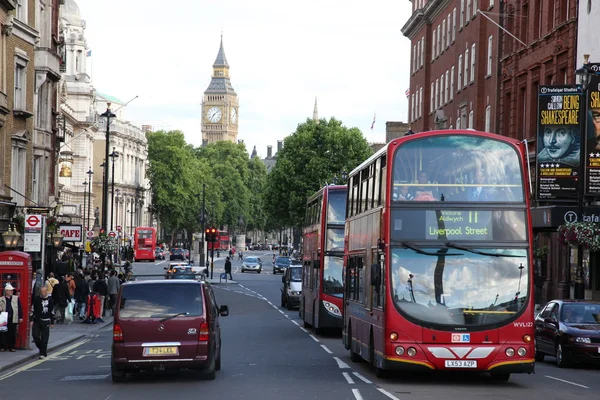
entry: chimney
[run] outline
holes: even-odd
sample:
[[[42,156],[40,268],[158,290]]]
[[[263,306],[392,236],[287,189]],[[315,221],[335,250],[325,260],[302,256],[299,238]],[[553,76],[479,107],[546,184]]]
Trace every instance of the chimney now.
[[[272,158],[272,147],[273,146],[269,145],[267,147],[267,157],[268,159]]]
[[[277,143],[277,152],[280,152],[281,151],[283,146],[283,142],[282,140],[278,140]]]

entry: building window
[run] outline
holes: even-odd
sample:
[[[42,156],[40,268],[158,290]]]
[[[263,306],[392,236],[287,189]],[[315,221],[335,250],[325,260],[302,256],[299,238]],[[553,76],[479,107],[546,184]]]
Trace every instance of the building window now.
[[[465,51],[464,64],[464,77],[463,86],[467,86],[469,77],[469,49],[466,49]]]
[[[485,115],[485,132],[491,132],[491,107],[489,104],[486,108]]]
[[[418,88],[415,93],[415,112],[414,110],[413,120],[415,120],[418,118],[419,112],[418,108],[419,106],[419,95]]]
[[[450,101],[449,84],[449,70],[447,70],[445,74],[445,101],[448,102]]]
[[[415,119],[415,94],[411,95],[411,121]]]
[[[414,73],[416,70],[416,58],[417,50],[416,45],[413,46],[412,59],[412,72]]]
[[[455,70],[454,66],[451,67],[450,78],[450,100],[453,100],[454,92],[454,82]]]
[[[486,74],[490,77],[492,73],[493,53],[493,35],[490,35],[488,39],[487,58],[487,69]]]
[[[435,93],[434,88],[434,84],[432,81],[431,85],[430,98],[430,113],[433,112],[434,108],[434,99]]]
[[[437,53],[438,57],[440,55],[442,51],[441,34],[441,26],[438,25],[437,30],[436,28],[437,34],[437,42],[438,46]]]
[[[446,46],[446,20],[444,19],[442,23],[442,42],[441,40],[442,46],[442,53]]]
[[[26,72],[27,62],[19,57],[17,57],[15,61],[14,92],[14,109],[21,110],[26,110]]]
[[[39,203],[40,199],[40,162],[41,156],[35,156],[33,161],[32,178],[32,199],[34,203]]]
[[[457,10],[455,7],[452,12],[452,22],[453,20],[452,29],[452,43],[454,43],[456,36],[457,17]]]
[[[49,96],[50,89],[49,86],[49,82],[45,82],[38,90],[37,103],[37,111],[36,122],[38,128],[44,130],[48,130],[48,122],[50,117]]]
[[[432,33],[432,46],[433,46],[432,50],[431,59],[432,61],[435,60],[436,52],[436,30],[434,29]]]
[[[474,123],[474,112],[472,109],[469,113],[468,127],[471,129],[473,129]]]
[[[435,108],[436,110],[439,106],[439,79],[436,79],[435,84]]]
[[[489,5],[488,9],[491,9],[494,5],[494,0],[489,0]]]
[[[477,7],[478,5],[477,0],[473,0],[473,17],[476,17],[478,8]]]
[[[467,25],[471,16],[471,0],[466,0],[466,11],[465,22]]]
[[[460,0],[460,27],[461,29],[464,25],[465,13],[465,0]]]
[[[446,100],[444,89],[445,85],[444,84],[444,74],[442,74],[440,78],[440,105],[441,105],[445,104]]]
[[[472,84],[475,80],[476,60],[476,45],[477,44],[473,43],[471,49],[471,62],[470,81]]]
[[[28,0],[16,0],[16,10],[15,15],[17,19],[25,23],[27,23],[28,18]]]
[[[424,35],[421,39],[420,56],[420,67],[423,67],[424,61],[424,54],[425,42],[425,38]]]
[[[419,90],[419,98],[420,102],[419,109],[419,118],[422,117],[423,105],[423,89],[422,86]]]
[[[417,48],[415,58],[415,70],[417,70],[420,68],[419,59],[421,51],[420,46],[421,46],[421,42],[419,39],[417,42]]]
[[[447,17],[447,36],[446,47],[447,49],[450,45],[451,39],[451,13],[449,13]]]
[[[14,190],[11,194],[13,201],[16,202],[17,206],[24,206],[25,202],[25,198],[23,196],[25,193],[25,181],[24,177],[26,176],[26,142],[18,142],[14,141],[12,149],[11,174],[11,186]]]
[[[460,92],[462,85],[463,80],[462,79],[462,74],[463,56],[461,55],[459,55],[458,63],[458,67],[457,74],[458,74],[457,79],[457,92]]]
[[[462,129],[461,128],[461,127],[460,110],[457,110],[456,128],[458,130]]]

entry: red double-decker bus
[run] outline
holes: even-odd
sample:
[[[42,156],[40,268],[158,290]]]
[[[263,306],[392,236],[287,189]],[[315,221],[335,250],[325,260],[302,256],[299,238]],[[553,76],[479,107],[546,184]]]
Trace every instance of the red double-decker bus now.
[[[218,231],[216,237],[216,241],[207,243],[207,246],[208,250],[212,250],[214,248],[215,251],[218,250],[224,251],[229,249],[230,247],[230,240],[229,235],[227,231]]]
[[[387,369],[485,371],[500,380],[508,380],[511,373],[531,373],[534,369],[534,313],[531,222],[525,145],[521,142],[494,134],[472,131],[445,130],[420,133],[395,139],[350,173],[346,222],[345,280],[343,341],[353,361],[365,360],[373,365],[378,376],[384,375]]]
[[[136,227],[134,234],[134,261],[155,261],[156,228],[150,227]]]
[[[315,333],[319,333],[322,329],[342,327],[343,278],[344,232],[347,190],[347,186],[326,186],[308,199],[305,226],[303,234],[303,280],[300,313],[303,319],[305,327],[314,327]]]

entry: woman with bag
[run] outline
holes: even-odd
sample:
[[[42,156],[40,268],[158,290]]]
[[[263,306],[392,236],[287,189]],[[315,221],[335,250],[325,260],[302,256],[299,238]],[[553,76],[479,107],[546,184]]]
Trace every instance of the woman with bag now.
[[[23,320],[23,312],[21,303],[17,296],[13,295],[14,287],[9,283],[7,283],[4,289],[5,294],[0,299],[0,313],[7,313],[5,315],[7,320],[6,331],[0,333],[2,337],[2,351],[7,351],[15,352],[16,335],[18,326]]]

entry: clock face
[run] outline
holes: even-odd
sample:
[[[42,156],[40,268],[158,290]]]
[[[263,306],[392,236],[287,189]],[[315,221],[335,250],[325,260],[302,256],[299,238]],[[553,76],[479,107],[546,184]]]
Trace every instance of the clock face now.
[[[222,113],[219,107],[211,107],[206,113],[206,117],[210,122],[215,123],[220,121],[222,117]]]
[[[237,118],[237,110],[234,108],[232,108],[231,113],[231,122],[234,124],[236,124]]]

